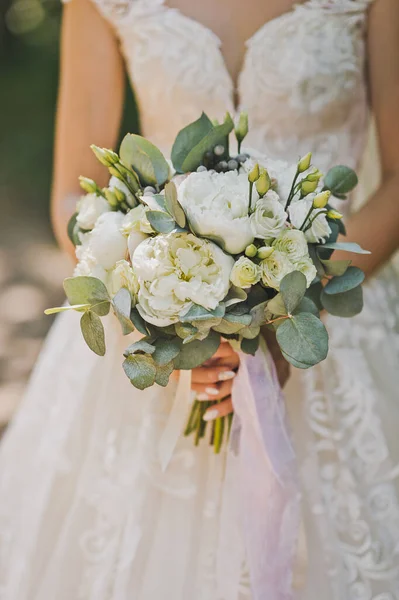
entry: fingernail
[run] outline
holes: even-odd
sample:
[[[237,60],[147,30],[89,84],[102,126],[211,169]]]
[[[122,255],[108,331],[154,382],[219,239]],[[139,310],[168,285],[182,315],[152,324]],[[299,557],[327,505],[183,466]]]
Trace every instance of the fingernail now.
[[[235,377],[236,373],[233,371],[226,371],[219,373],[218,379],[220,380],[218,381],[226,381],[231,379]]]
[[[206,393],[200,393],[197,395],[197,399],[200,401],[206,401],[210,399],[209,395]]]
[[[211,396],[217,396],[219,394],[219,390],[216,388],[209,387],[205,388],[206,395],[207,394]]]
[[[203,419],[205,421],[210,421],[215,419],[218,417],[219,413],[217,409],[214,409],[210,410],[204,414]]]

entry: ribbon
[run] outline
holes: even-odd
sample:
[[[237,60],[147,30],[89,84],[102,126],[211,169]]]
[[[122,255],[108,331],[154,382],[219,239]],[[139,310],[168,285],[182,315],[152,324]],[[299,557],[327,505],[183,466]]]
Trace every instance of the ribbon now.
[[[241,355],[240,369],[234,382],[232,396],[235,413],[235,422],[233,426],[233,442],[239,431],[238,448],[231,448],[231,452],[238,453],[238,467],[240,508],[253,600],[291,600],[293,596],[292,581],[300,521],[300,498],[295,455],[286,421],[284,403],[273,362],[262,338],[261,347],[255,356]]]

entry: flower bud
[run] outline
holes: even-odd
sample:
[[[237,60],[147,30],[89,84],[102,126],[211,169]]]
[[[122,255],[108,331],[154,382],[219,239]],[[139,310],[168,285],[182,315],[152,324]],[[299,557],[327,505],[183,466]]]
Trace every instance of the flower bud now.
[[[309,169],[311,162],[312,156],[312,152],[311,154],[310,152],[303,157],[302,157],[298,164],[297,169],[299,173],[302,173]]]
[[[313,201],[313,208],[317,209],[321,209],[325,207],[327,205],[331,195],[331,192],[327,190],[316,195]]]
[[[112,191],[108,188],[104,188],[104,193],[106,198],[108,202],[112,208],[117,208],[118,206],[118,200],[116,195],[114,191]]]
[[[235,132],[236,138],[239,143],[241,143],[246,136],[248,132],[248,113],[244,111],[240,113],[238,122],[235,128]]]
[[[92,150],[96,157],[103,165],[108,167],[118,163],[119,162],[119,158],[117,154],[111,150],[99,147],[94,144],[90,146]]]
[[[327,218],[334,219],[338,220],[343,218],[343,215],[337,211],[333,209],[329,209],[327,213]]]
[[[248,174],[248,179],[250,183],[255,183],[258,179],[260,175],[259,166],[257,162],[252,169]]]
[[[79,179],[80,185],[83,190],[88,193],[97,193],[98,189],[98,187],[94,180],[91,179],[86,177],[80,176]]]
[[[255,245],[256,244],[251,244],[247,246],[245,250],[245,255],[250,258],[256,257],[258,249]]]
[[[322,178],[323,174],[316,168],[314,170],[307,175],[306,180],[309,181],[313,182],[317,181],[317,182]]]
[[[114,194],[118,202],[121,203],[126,201],[126,196],[124,192],[116,187],[114,187],[112,191]]]
[[[257,254],[257,258],[261,259],[262,260],[268,258],[274,251],[274,247],[264,246],[260,248],[259,247]]]
[[[267,171],[263,170],[260,174],[259,178],[256,182],[256,188],[258,193],[261,198],[265,196],[265,195],[269,190],[271,186],[271,183],[269,175]]]
[[[315,182],[305,180],[301,182],[301,195],[304,196],[314,192],[317,189],[318,185],[318,181],[313,181]]]

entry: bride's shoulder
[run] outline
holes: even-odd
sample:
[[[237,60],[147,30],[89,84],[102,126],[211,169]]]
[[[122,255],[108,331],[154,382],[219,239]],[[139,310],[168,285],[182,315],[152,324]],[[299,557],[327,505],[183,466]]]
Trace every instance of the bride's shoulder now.
[[[93,2],[104,16],[111,20],[119,20],[131,15],[140,15],[152,11],[158,7],[162,6],[165,0],[91,0]],[[60,0],[64,3],[68,3],[76,0]]]
[[[305,0],[304,5],[309,8],[322,9],[327,11],[331,10],[333,12],[337,11],[342,12],[351,12],[358,11],[367,10],[370,5],[377,0]]]

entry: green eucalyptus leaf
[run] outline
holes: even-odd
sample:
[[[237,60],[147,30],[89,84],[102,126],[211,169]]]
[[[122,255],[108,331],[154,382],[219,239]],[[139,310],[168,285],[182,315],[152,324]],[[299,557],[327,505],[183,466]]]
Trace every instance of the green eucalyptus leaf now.
[[[323,265],[326,274],[330,276],[340,276],[344,274],[348,268],[352,261],[350,260],[336,260],[338,261],[330,260],[325,260],[319,259]]]
[[[247,326],[240,330],[239,335],[246,339],[253,339],[259,335],[260,331],[260,326],[254,325],[255,326],[250,325],[252,326]]]
[[[246,301],[248,296],[246,292],[242,289],[234,285],[231,285],[228,293],[223,302],[226,308],[226,309],[238,303]]]
[[[256,284],[250,288],[250,289],[247,301],[249,308],[253,308],[255,306],[264,302],[270,298],[269,294],[267,290],[260,284]]]
[[[77,312],[83,311],[89,308],[90,308],[90,304],[79,304],[81,305],[66,306],[49,308],[44,311],[44,314],[49,315],[55,314],[72,310],[79,311]]]
[[[154,343],[155,347],[155,351],[153,354],[153,359],[157,366],[162,367],[166,365],[175,359],[179,353],[182,345],[182,341],[177,337],[171,339],[165,338],[158,338]]]
[[[273,298],[265,303],[268,312],[275,316],[280,316],[287,315],[287,310],[281,293],[279,293]]]
[[[324,186],[334,195],[338,194],[339,198],[352,191],[358,183],[358,178],[355,172],[350,167],[340,165],[332,168],[327,174],[324,180]]]
[[[141,333],[146,336],[149,335],[150,331],[148,325],[139,313],[136,307],[131,310],[131,312],[130,317],[136,329]]]
[[[315,315],[308,313],[301,313],[285,320],[278,328],[276,334],[278,343],[288,360],[305,365],[303,368],[307,368],[317,364],[326,358],[328,351],[328,334],[322,322]]]
[[[333,277],[327,284],[324,288],[324,293],[328,295],[333,295],[343,293],[348,291],[362,284],[365,278],[364,272],[360,269],[356,267],[349,267],[343,275]]]
[[[141,136],[134,134],[127,134],[123,140],[120,149],[120,156],[122,163],[131,168],[136,172],[142,185],[161,186],[169,179],[169,166],[165,158],[159,149],[146,139]]]
[[[300,313],[310,313],[314,315],[319,318],[320,316],[319,310],[314,302],[309,297],[305,296],[293,312],[294,316]]]
[[[265,324],[267,317],[266,315],[269,309],[269,303],[272,301],[265,301],[251,308],[249,316],[250,316],[251,320],[249,323],[245,323],[246,325],[250,325],[253,327],[261,326]]]
[[[71,305],[82,304],[90,304],[91,310],[100,316],[104,316],[108,314],[110,309],[110,298],[107,289],[102,281],[94,277],[82,276],[72,277],[64,279],[64,289],[69,302]]]
[[[222,145],[227,147],[227,138],[229,134],[234,128],[234,123],[230,116],[229,116],[223,124],[213,127],[205,136],[187,155],[182,165],[182,172],[190,172],[194,171],[202,164],[203,158],[205,153],[214,149],[216,145]]]
[[[325,276],[325,271],[324,266],[318,254],[317,253],[317,248],[315,244],[308,244],[308,247],[309,255],[316,269],[318,277],[321,279]]]
[[[223,304],[219,304],[214,310],[208,310],[201,306],[194,303],[187,312],[179,315],[181,323],[190,323],[198,321],[206,321],[213,318],[220,319],[224,317],[225,311],[225,307]]]
[[[318,250],[328,249],[335,250],[340,250],[358,254],[371,254],[370,252],[361,248],[358,244],[351,242],[336,242],[334,243],[328,243],[318,246]]]
[[[154,362],[151,357],[147,355],[133,354],[134,355],[129,355],[123,363],[123,369],[133,385],[138,389],[143,390],[153,385],[155,381],[157,370]]]
[[[163,387],[165,387],[168,385],[170,376],[174,369],[174,365],[173,361],[162,366],[156,366],[156,370],[155,383]]]
[[[247,354],[255,355],[259,347],[260,339],[259,334],[257,337],[250,339],[242,339],[241,344],[241,351]]]
[[[152,227],[156,232],[165,234],[170,233],[175,229],[176,225],[175,221],[170,215],[165,212],[159,211],[151,211],[146,211],[146,216]]]
[[[132,300],[130,292],[125,288],[121,288],[114,297],[112,301],[112,305],[115,313],[120,323],[122,330],[123,335],[127,335],[134,331],[134,326],[131,320],[130,316],[132,304]]]
[[[154,353],[156,348],[151,337],[146,339],[144,338],[135,342],[128,347],[124,352],[124,356],[127,357],[131,355],[139,353],[143,353],[151,355]]]
[[[184,228],[186,224],[186,217],[183,209],[180,204],[178,200],[177,190],[176,185],[172,182],[168,182],[165,187],[165,205],[167,210],[172,217],[180,228]]]
[[[292,313],[301,301],[306,292],[307,286],[307,281],[305,276],[300,271],[293,271],[285,276],[282,280],[280,286],[280,293],[282,297],[288,314]]]
[[[324,289],[321,295],[321,302],[324,308],[332,315],[347,318],[353,317],[361,312],[363,308],[363,291],[361,285],[343,293],[331,295],[325,293]]]
[[[229,335],[235,334],[237,333],[246,326],[239,322],[235,322],[229,321],[225,319],[222,319],[220,323],[216,326],[213,327],[214,330],[222,334]]]
[[[230,312],[225,315],[224,319],[229,322],[232,323],[240,324],[244,326],[254,325],[253,324],[253,318],[254,320],[253,314],[249,313],[245,313],[241,314],[232,312]]]
[[[172,162],[174,167],[179,174],[184,172],[182,166],[186,158],[192,149],[213,129],[213,125],[211,121],[204,112],[200,118],[187,126],[179,132],[173,145],[171,155]]]
[[[323,308],[320,298],[323,290],[323,285],[319,282],[315,282],[317,283],[314,283],[307,289],[306,296],[310,298],[319,310],[320,312]]]
[[[104,328],[100,318],[97,314],[91,311],[86,311],[82,316],[80,321],[81,329],[84,339],[91,350],[99,356],[104,356],[106,351]]]
[[[167,209],[165,200],[165,196],[161,194],[154,194],[153,198],[155,199],[161,210],[161,211],[166,213],[168,212]],[[145,203],[145,197],[144,195],[143,200]]]
[[[77,212],[72,215],[72,216],[68,222],[67,229],[67,233],[70,240],[74,245],[75,246],[81,245],[81,241],[79,235],[79,233],[84,232],[79,226],[78,222],[77,224],[77,218],[78,214]]]
[[[196,340],[183,345],[179,355],[178,355],[174,361],[175,367],[177,369],[190,370],[199,366],[214,355],[220,344],[220,334],[214,331],[211,331],[208,337],[202,341]]]
[[[282,355],[285,359],[288,362],[293,366],[300,369],[307,369],[311,367],[308,364],[295,359],[293,357],[289,356],[282,351],[281,350]]]
[[[179,322],[175,324],[175,331],[179,338],[183,339],[183,340],[192,336],[198,333],[198,329],[194,326],[189,323],[181,323]]]

